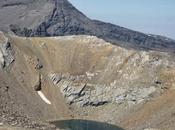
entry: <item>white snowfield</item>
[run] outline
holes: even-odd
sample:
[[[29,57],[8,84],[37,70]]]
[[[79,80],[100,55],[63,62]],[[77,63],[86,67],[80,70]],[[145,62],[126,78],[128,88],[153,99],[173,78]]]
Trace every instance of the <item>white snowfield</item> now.
[[[45,103],[50,104],[52,103],[45,97],[45,96],[41,91],[37,91],[38,94]]]

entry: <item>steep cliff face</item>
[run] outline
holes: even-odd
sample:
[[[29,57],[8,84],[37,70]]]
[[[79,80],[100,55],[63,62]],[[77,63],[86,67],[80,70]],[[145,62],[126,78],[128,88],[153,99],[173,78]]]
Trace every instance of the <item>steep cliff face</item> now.
[[[174,77],[175,63],[173,56],[166,53],[153,51],[145,52],[146,51],[129,50],[113,45],[95,37],[82,35],[78,36],[51,37],[45,38],[28,38],[9,35],[4,36],[1,32],[0,43],[3,44],[7,39],[11,47],[11,54],[14,58],[13,62],[11,62],[6,66],[2,67],[0,73],[0,79],[1,85],[0,90],[0,94],[4,98],[0,98],[1,104],[0,114],[5,116],[0,116],[0,122],[2,122],[20,126],[27,126],[32,128],[37,124],[29,122],[30,120],[41,121],[74,118],[87,119],[108,122],[129,129],[140,129],[148,127],[163,128],[173,128],[175,124],[168,124],[167,121],[171,119],[171,123],[175,120],[170,116],[173,114],[174,102],[170,97],[174,96],[175,81]],[[15,123],[10,117],[14,117],[18,121]],[[169,106],[163,106],[166,101]],[[151,107],[154,103],[159,104]],[[26,120],[21,120],[21,116],[25,119]],[[161,122],[165,122],[163,127]],[[4,57],[3,52],[1,57]],[[143,116],[142,120],[139,119]]]
[[[0,29],[4,31],[12,31],[16,34],[22,36],[55,36],[83,34],[96,36],[114,44],[129,48],[144,49],[149,50],[149,49],[165,51],[169,52],[173,52],[175,48],[175,41],[164,37],[158,36],[149,35],[142,33],[134,31],[118,26],[112,24],[90,19],[83,14],[79,11],[66,0],[14,0],[16,1],[8,0],[2,0],[0,3],[0,13],[1,11],[0,17],[1,21],[0,22]]]
[[[2,0],[0,3],[0,9],[1,13],[0,15],[1,19],[0,26],[1,30],[6,31],[10,31],[10,28],[16,29],[16,28],[20,29],[20,28],[24,31],[26,31],[27,28],[32,30],[37,28],[46,18],[46,17],[52,13],[54,6],[54,2],[47,2],[47,0],[8,0]]]

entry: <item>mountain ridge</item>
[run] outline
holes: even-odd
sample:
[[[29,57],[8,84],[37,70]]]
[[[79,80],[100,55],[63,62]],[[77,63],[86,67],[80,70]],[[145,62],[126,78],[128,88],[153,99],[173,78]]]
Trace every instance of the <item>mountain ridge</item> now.
[[[15,8],[19,11],[12,12],[15,14],[8,14],[7,19],[5,14],[1,14],[0,17],[4,22],[0,22],[0,30],[5,31],[9,30],[17,35],[22,36],[32,37],[37,36],[56,36],[73,35],[77,35],[81,34],[86,35],[93,35],[103,39],[114,44],[127,48],[141,49],[148,50],[154,50],[170,52],[174,53],[175,47],[175,41],[170,39],[168,40],[162,36],[150,35],[135,31],[109,23],[102,22],[97,20],[93,20],[89,18],[77,9],[67,0],[40,0],[36,1],[36,0],[31,1],[27,0],[17,0],[13,1],[11,0],[6,0],[8,1],[3,0],[0,5],[0,12],[1,10],[5,13],[14,11]],[[7,27],[3,30],[4,25]],[[17,6],[13,8],[12,6]]]

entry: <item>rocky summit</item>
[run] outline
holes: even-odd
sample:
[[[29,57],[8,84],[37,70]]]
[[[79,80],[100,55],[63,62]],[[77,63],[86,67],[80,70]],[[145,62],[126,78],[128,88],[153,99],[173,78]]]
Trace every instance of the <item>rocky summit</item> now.
[[[92,20],[76,9],[71,3],[66,0],[1,0],[0,5],[0,29],[6,32],[10,31],[20,36],[57,36],[70,35],[83,34],[96,36],[116,45],[118,45],[127,48],[132,48],[146,50],[156,50],[169,52],[174,53],[175,45],[175,41],[165,37],[145,34],[108,23],[103,22],[96,20]]]

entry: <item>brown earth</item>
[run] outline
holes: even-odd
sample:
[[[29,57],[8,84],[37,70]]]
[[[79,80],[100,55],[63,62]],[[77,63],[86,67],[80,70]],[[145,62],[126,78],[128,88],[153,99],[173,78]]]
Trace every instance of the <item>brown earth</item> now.
[[[0,121],[7,125],[39,129],[52,129],[48,126],[47,121],[77,118],[108,122],[122,127],[129,130],[141,130],[145,128],[154,128],[174,130],[175,126],[175,118],[174,114],[175,102],[175,91],[173,90],[175,86],[175,81],[174,77],[175,73],[175,63],[172,55],[165,53],[153,51],[148,52],[132,50],[127,50],[111,44],[92,36],[71,36],[42,38],[31,38],[19,37],[5,34],[11,44],[15,60],[11,65],[1,69],[0,74]],[[75,105],[68,105],[59,88],[55,86],[49,78],[49,74],[58,73],[75,75],[86,75],[87,71],[88,73],[98,73],[90,79],[87,78],[83,83],[96,84],[101,84],[109,86],[116,81],[116,88],[121,87],[128,89],[132,89],[137,88],[142,89],[142,87],[147,88],[155,85],[156,91],[150,95],[149,100],[129,106],[126,102],[121,105],[116,105],[115,103],[111,103],[96,107],[90,106],[82,108]],[[50,101],[51,105],[46,104],[40,97],[35,90],[34,87],[38,82],[39,73],[41,76],[41,90]],[[36,69],[38,61],[44,66],[42,68]],[[0,43],[3,43],[3,34],[1,33]],[[107,96],[111,94],[106,92]]]

